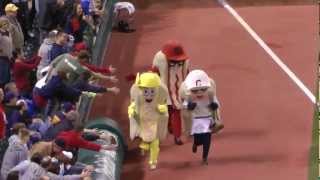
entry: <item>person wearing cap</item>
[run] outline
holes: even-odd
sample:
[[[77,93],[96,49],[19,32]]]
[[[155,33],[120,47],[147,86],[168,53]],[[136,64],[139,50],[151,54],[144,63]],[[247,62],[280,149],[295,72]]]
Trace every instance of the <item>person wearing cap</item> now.
[[[194,139],[192,150],[195,154],[197,151],[197,147],[201,145],[203,146],[202,161],[203,165],[208,165],[208,154],[210,149],[211,141],[211,133],[215,133],[221,130],[225,126],[221,123],[220,110],[220,105],[216,93],[216,86],[214,81],[202,70],[192,70],[187,76],[185,80],[181,85],[179,92],[180,97],[183,102],[182,110],[183,108],[184,126],[185,132],[188,136],[192,135]]]
[[[130,2],[118,2],[114,4],[114,14],[115,20],[114,25],[117,27],[119,31],[124,32],[130,32],[134,31],[131,27],[134,19],[135,9],[134,5]]]
[[[49,32],[48,37],[44,39],[44,40],[40,46],[40,47],[38,51],[38,56],[42,57],[41,58],[41,60],[37,68],[37,79],[40,80],[43,76],[41,73],[41,72],[44,68],[49,66],[50,62],[50,52],[54,43],[55,43],[56,36],[58,33],[58,31],[57,30],[53,30]]]
[[[10,24],[9,20],[3,17],[0,17],[0,75],[1,73],[0,80],[0,88],[3,88],[11,79],[10,68],[13,49],[12,35],[10,32],[11,25]]]
[[[182,129],[181,122],[181,102],[179,98],[178,91],[181,84],[184,80],[189,71],[189,59],[181,43],[175,40],[171,40],[166,42],[160,51],[156,53],[154,57],[152,67],[153,71],[159,73],[162,83],[166,84],[169,94],[168,104],[169,112],[169,130],[174,136],[174,142],[178,145],[182,145],[183,143],[181,140],[181,133]]]
[[[149,164],[151,170],[156,169],[160,150],[159,146],[160,144],[160,140],[164,140],[167,134],[168,118],[168,114],[167,103],[168,93],[166,88],[164,84],[162,83],[158,74],[151,72],[147,72],[137,76],[136,81],[132,86],[130,90],[130,96],[131,102],[128,108],[128,114],[130,122],[130,139],[133,140],[137,137],[142,140],[139,146],[141,150],[141,154],[144,155],[146,151],[150,151]]]
[[[20,24],[17,19],[17,15],[18,7],[15,5],[11,3],[10,3],[6,5],[5,10],[5,18],[8,19],[11,25],[10,28],[10,32],[12,36],[14,52],[22,51],[23,50],[24,40],[24,35]]]

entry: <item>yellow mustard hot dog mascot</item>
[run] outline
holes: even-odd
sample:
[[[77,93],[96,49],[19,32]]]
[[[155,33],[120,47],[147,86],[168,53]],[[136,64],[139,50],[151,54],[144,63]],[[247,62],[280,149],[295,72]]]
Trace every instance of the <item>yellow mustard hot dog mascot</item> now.
[[[150,169],[156,169],[156,167],[160,149],[159,147],[160,141],[165,138],[167,134],[168,116],[167,102],[168,94],[166,86],[162,84],[159,75],[155,73],[151,72],[146,72],[136,76],[136,82],[132,86],[130,92],[131,102],[128,108],[128,112],[130,123],[130,137],[132,140],[138,137],[141,139],[140,148],[142,153],[146,151],[150,151],[150,156],[149,161]]]

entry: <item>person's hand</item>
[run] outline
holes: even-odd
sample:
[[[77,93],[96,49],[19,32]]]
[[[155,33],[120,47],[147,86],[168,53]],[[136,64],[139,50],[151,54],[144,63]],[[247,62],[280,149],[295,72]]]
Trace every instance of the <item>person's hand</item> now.
[[[160,113],[164,113],[168,112],[168,108],[166,104],[159,104],[158,106],[158,110]]]
[[[110,73],[113,74],[115,73],[117,69],[115,68],[111,65],[110,64],[109,69]]]
[[[89,134],[99,135],[99,131],[96,129],[84,129],[84,132],[91,133]]]
[[[208,106],[212,111],[214,111],[218,109],[219,105],[215,102],[211,102]]]
[[[39,118],[33,118],[32,121],[32,123],[43,123],[43,120]]]
[[[118,94],[120,91],[121,90],[117,87],[110,87],[112,88],[107,88],[107,91],[114,93],[114,94]]]
[[[109,76],[108,80],[109,79],[112,83],[117,83],[119,81],[117,77],[115,76]]]
[[[85,166],[84,170],[86,170],[90,172],[94,171],[94,166],[90,165],[86,165],[88,166]]]
[[[129,105],[128,110],[128,114],[129,118],[133,117],[136,112],[135,113],[136,109],[136,106],[134,102],[133,102]]]
[[[91,176],[92,172],[92,171],[87,170],[89,169],[84,169],[80,175],[81,178],[86,178]]]
[[[188,102],[187,107],[188,110],[194,110],[197,105],[196,103],[192,102]]]
[[[114,144],[110,144],[112,145],[104,145],[102,146],[102,150],[115,151],[117,150],[118,146]]]
[[[111,141],[112,136],[106,133],[101,133],[99,136],[99,138],[104,140],[108,142],[112,142]]]

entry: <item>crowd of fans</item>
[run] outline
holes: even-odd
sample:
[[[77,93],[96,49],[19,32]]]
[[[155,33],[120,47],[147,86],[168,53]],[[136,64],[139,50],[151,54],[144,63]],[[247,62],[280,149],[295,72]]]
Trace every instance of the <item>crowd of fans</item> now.
[[[91,41],[98,30],[104,11],[101,0],[0,0],[0,6],[0,144],[1,180],[12,179],[30,180],[35,179],[89,179],[94,168],[77,163],[77,154],[79,147],[96,151],[117,149],[112,136],[95,130],[85,129],[81,122],[77,108],[77,104],[81,95],[92,96],[108,92],[117,94],[120,90],[116,87],[107,88],[96,84],[96,80],[104,79],[117,83],[117,78],[113,75],[116,69],[111,66],[107,67],[98,67],[91,64]],[[27,52],[28,42],[40,43],[35,52]],[[107,145],[101,145],[89,142],[101,138],[111,143]],[[128,31],[128,24],[121,20],[117,23],[124,31]]]

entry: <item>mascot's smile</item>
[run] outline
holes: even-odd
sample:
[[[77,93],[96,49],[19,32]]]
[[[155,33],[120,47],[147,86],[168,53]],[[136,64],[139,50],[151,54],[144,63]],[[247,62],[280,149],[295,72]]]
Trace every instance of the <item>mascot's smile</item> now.
[[[145,99],[145,100],[147,103],[151,103],[153,101],[155,94],[155,89],[153,88],[144,88],[143,91],[143,95]]]

